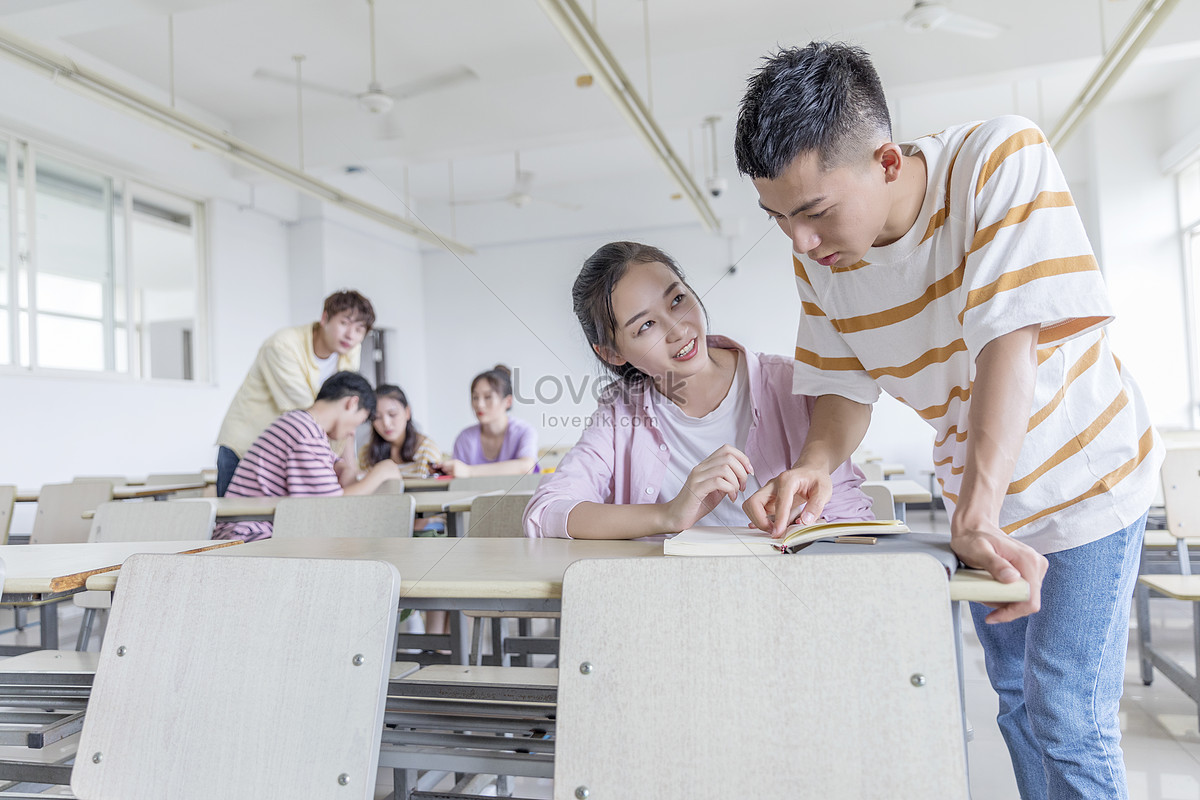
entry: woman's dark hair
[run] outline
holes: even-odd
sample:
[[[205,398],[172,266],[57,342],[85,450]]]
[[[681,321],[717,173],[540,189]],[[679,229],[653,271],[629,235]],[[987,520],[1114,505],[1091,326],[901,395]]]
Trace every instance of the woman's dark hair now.
[[[372,426],[371,437],[367,446],[367,457],[370,466],[391,458],[392,444],[384,439]],[[406,424],[404,442],[401,448],[400,457],[401,463],[411,463],[423,436],[415,429],[411,414]],[[375,399],[390,398],[399,402],[407,410],[409,405],[405,394],[399,386],[388,384],[381,384],[375,391]]]
[[[707,312],[695,291],[691,289],[681,268],[667,253],[653,246],[627,241],[609,243],[599,248],[586,260],[572,288],[573,309],[589,345],[615,351],[618,325],[612,305],[612,292],[631,264],[661,263],[673,272],[693,296],[707,318]],[[613,365],[600,357],[601,364],[627,385],[635,385],[648,377],[631,364]]]
[[[471,391],[473,392],[476,386],[481,380],[486,381],[497,394],[504,398],[512,395],[512,370],[504,364],[497,364],[490,370],[480,373],[471,380]]]

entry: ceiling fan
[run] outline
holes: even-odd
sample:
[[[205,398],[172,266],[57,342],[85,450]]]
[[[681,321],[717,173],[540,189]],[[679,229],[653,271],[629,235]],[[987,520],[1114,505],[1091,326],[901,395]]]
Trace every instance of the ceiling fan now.
[[[951,10],[949,3],[941,0],[915,0],[914,5],[899,18],[887,20],[868,26],[872,28],[884,26],[901,26],[907,31],[913,33],[921,33],[936,31],[988,39],[995,38],[1005,31],[1004,27],[988,21]]]
[[[463,65],[427,75],[412,81],[384,88],[377,79],[376,62],[375,1],[366,0],[370,10],[370,56],[371,72],[370,81],[365,91],[357,92],[307,81],[299,82],[305,89],[357,101],[359,108],[372,115],[384,115],[392,109],[396,101],[474,80],[479,77],[469,68]],[[295,76],[260,67],[253,73],[255,78],[295,86],[297,82]]]
[[[470,200],[452,201],[452,205],[458,206],[477,205],[502,202],[507,203],[519,209],[523,208],[533,202],[555,206],[568,210],[577,211],[581,209],[581,205],[534,197],[531,193],[531,188],[534,176],[532,172],[521,171],[519,151],[514,154],[515,164],[515,177],[513,187],[507,194],[500,196]]]

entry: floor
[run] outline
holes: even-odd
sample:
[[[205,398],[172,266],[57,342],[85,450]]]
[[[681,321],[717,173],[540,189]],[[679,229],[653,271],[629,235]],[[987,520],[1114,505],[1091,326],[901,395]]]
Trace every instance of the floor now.
[[[1200,800],[1200,740],[1196,704],[1159,674],[1149,688],[1142,684],[1138,670],[1135,628],[1131,633],[1124,694],[1120,715],[1131,800]],[[994,720],[997,702],[984,673],[982,651],[967,617],[964,626],[964,641],[967,713],[975,734],[969,748],[972,800],[1014,800],[1018,797],[1006,748]],[[1158,599],[1152,605],[1154,640],[1190,670],[1195,670],[1191,636],[1191,610],[1183,603]],[[11,610],[0,608],[0,643],[37,643],[38,627],[35,623],[22,632],[13,631]],[[551,781],[518,779],[514,796],[533,799],[553,797]],[[64,605],[59,629],[64,646],[73,646],[81,615],[71,605]],[[924,511],[911,514],[909,526],[943,528],[943,518],[930,524]],[[390,774],[382,774],[376,797],[382,800],[390,791]]]

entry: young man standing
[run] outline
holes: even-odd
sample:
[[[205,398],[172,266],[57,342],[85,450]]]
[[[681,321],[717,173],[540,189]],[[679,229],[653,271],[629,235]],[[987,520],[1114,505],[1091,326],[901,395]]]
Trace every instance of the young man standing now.
[[[1030,121],[1012,116],[956,127],[904,144],[894,144],[881,83],[866,53],[849,45],[816,43],[774,54],[751,79],[740,109],[735,146],[739,170],[753,179],[761,205],[792,241],[802,312],[796,347],[795,390],[818,396],[807,442],[794,467],[771,480],[744,505],[754,523],[777,534],[798,514],[803,522],[817,517],[830,496],[830,473],[860,443],[881,388],[913,409],[936,430],[933,460],[951,515],[952,546],[962,561],[1009,583],[1023,576],[1032,589],[1029,601],[993,609],[971,604],[990,679],[1000,698],[999,723],[1009,748],[1022,798],[1126,798],[1127,793],[1117,714],[1123,681],[1131,593],[1162,452],[1136,385],[1110,349],[1103,327],[1113,318],[1106,289],[1063,175],[1042,133]]]
[[[334,466],[335,456],[328,441],[342,441],[353,435],[357,427],[373,417],[376,405],[374,392],[367,380],[355,372],[344,371],[335,374],[323,383],[311,407],[285,412],[261,434],[240,461],[226,493],[229,497],[366,495],[375,492],[384,481],[400,477],[398,465],[389,459],[376,464],[361,480],[343,489]],[[241,539],[247,541],[270,537],[273,531],[272,522],[219,522],[214,529],[213,539]]]
[[[361,342],[373,326],[375,313],[369,300],[356,291],[343,290],[326,297],[321,318],[315,323],[282,329],[271,336],[261,347],[243,383],[237,392],[226,414],[218,436],[218,468],[217,495],[224,496],[239,460],[263,430],[285,411],[307,407],[312,404],[322,383],[336,372],[359,370]]]

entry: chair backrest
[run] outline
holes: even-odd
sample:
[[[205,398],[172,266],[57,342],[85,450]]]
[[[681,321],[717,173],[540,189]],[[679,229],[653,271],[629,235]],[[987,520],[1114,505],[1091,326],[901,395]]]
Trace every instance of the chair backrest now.
[[[908,797],[967,798],[965,750],[946,571],[937,561],[919,554],[798,556],[769,559],[733,558],[597,559],[576,561],[564,576],[554,781],[559,796],[628,797]]]
[[[404,494],[404,482],[402,478],[394,478],[383,481],[372,494],[380,495],[393,494]]]
[[[211,538],[215,516],[215,505],[202,502],[117,502],[104,503],[97,508],[92,522],[88,542],[201,540]]]
[[[306,538],[319,537],[333,538],[356,537],[374,538],[389,537],[411,537],[415,512],[415,500],[410,494],[375,494],[363,496],[337,497],[286,497],[279,500],[274,516],[273,538]]]
[[[526,508],[532,497],[532,492],[514,492],[505,494],[501,493],[478,496],[472,501],[467,535],[471,537],[524,537],[522,519]]]
[[[0,545],[7,544],[11,525],[17,487],[10,485],[0,485]]]
[[[89,703],[70,785],[80,800],[180,800],[255,797],[370,800],[374,793],[389,670],[394,646],[400,577],[392,564],[366,560],[134,555],[124,563]]]
[[[195,483],[201,483],[205,482],[205,476],[200,472],[192,472],[190,473],[156,473],[147,475],[145,481],[145,485],[161,485]]]
[[[1161,470],[1163,496],[1169,532],[1178,538],[1200,537],[1200,447],[1167,448]]]
[[[86,511],[95,511],[101,504],[113,500],[113,485],[104,481],[81,481],[65,484],[47,484],[41,487],[30,540],[31,544],[66,543],[80,543],[88,541],[92,521],[83,519],[82,514]]]
[[[127,477],[123,476],[93,476],[86,475],[82,476],[75,476],[71,482],[106,482],[113,485],[123,485],[127,483]]]
[[[887,520],[897,518],[894,497],[891,489],[887,486],[886,482],[865,482],[859,488],[871,499],[872,503],[871,509],[876,519]]]
[[[448,488],[451,491],[463,491],[490,492],[494,491],[515,492],[534,491],[537,487],[541,478],[541,474],[528,474],[519,476],[492,476],[469,478],[452,479]]]
[[[883,466],[881,461],[868,461],[856,464],[863,473],[866,481],[884,481]]]

